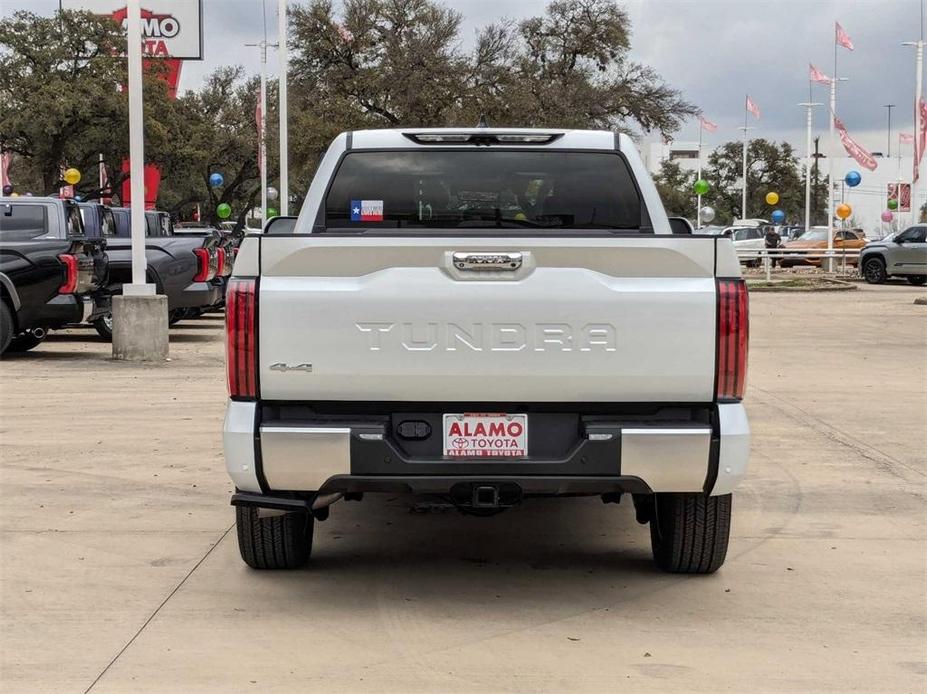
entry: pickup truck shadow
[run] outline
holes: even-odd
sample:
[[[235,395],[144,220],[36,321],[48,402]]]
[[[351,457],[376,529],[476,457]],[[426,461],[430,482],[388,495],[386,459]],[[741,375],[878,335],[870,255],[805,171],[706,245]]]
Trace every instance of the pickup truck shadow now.
[[[340,502],[332,508],[330,520],[315,525],[315,544],[311,565],[305,571],[326,578],[357,576],[370,571],[399,577],[423,572],[432,578],[464,572],[490,592],[500,576],[523,572],[580,575],[601,574],[614,583],[625,576],[655,573],[649,545],[649,529],[636,523],[629,497],[619,506],[602,504],[598,498],[530,499],[518,507],[492,517],[467,516],[445,506],[429,512],[417,512],[410,509],[416,498],[391,495],[367,495],[362,503]]]

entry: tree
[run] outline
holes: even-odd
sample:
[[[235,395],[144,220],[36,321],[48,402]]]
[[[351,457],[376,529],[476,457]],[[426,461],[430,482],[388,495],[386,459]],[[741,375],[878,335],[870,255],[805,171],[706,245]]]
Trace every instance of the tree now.
[[[661,163],[661,169],[653,179],[666,211],[669,216],[680,216],[694,220],[697,204],[697,197],[694,191],[695,172],[684,170],[678,163],[671,160],[666,160]]]
[[[45,194],[55,193],[62,184],[60,170],[62,165],[73,166],[86,173],[79,190],[88,197],[98,197],[100,193],[96,175],[86,175],[95,170],[101,152],[113,176],[114,189],[122,179],[121,162],[128,154],[127,92],[118,88],[126,82],[126,65],[120,54],[126,44],[125,33],[112,19],[83,12],[60,11],[55,17],[44,17],[20,10],[0,23],[0,100],[5,106],[0,112],[0,149],[13,152],[29,162],[18,170],[18,187],[38,190]],[[157,77],[155,64],[149,71],[145,84],[146,152],[149,162],[164,163],[169,157],[170,134],[175,128],[174,115],[163,84]]]
[[[258,136],[255,115],[258,87],[256,78],[244,79],[242,67],[223,67],[208,76],[203,87],[198,92],[190,92],[178,98],[177,105],[180,123],[174,138],[172,165],[165,168],[160,206],[176,215],[193,204],[201,204],[202,219],[214,225],[220,223],[216,210],[219,204],[228,203],[242,226],[246,214],[260,197],[260,175],[257,159]],[[212,173],[222,173],[224,184],[217,188],[210,186],[209,178]],[[269,170],[276,170],[276,151],[268,142]]]
[[[768,218],[773,210],[765,201],[766,193],[777,192],[780,199],[774,208],[784,210],[788,221],[798,223],[804,219],[804,182],[797,158],[791,145],[786,142],[776,143],[761,138],[750,141],[747,156],[747,179],[748,185],[747,216]],[[703,174],[711,187],[707,196],[703,196],[704,203],[714,206],[720,220],[731,220],[744,217],[742,210],[742,142],[731,141],[720,146],[709,156],[708,165]],[[819,193],[821,199],[826,199],[826,185],[825,190]]]
[[[319,156],[335,134],[341,130],[372,127],[475,125],[483,113],[492,125],[624,129],[636,126],[671,133],[695,110],[649,68],[629,60],[630,24],[626,13],[612,0],[554,1],[544,15],[518,23],[504,22],[484,27],[472,52],[460,50],[460,14],[429,0],[345,0],[343,13],[337,17],[331,0],[316,0],[291,10],[293,55],[291,85],[292,145],[300,180],[307,181]]]

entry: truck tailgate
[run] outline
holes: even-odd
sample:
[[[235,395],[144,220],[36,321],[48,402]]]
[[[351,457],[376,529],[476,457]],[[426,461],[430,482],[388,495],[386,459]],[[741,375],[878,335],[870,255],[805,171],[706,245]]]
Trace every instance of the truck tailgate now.
[[[264,400],[327,400],[497,402],[709,402],[714,396],[716,316],[715,241],[708,237],[653,236],[572,238],[492,237],[377,237],[320,235],[261,237],[258,344],[260,395]]]

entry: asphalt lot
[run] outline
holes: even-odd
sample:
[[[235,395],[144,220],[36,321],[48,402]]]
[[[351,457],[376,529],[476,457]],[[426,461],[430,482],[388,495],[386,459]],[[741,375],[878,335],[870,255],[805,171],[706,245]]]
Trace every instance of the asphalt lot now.
[[[727,564],[713,577],[677,577],[660,574],[651,566],[648,529],[634,522],[631,504],[603,505],[597,498],[534,502],[490,520],[447,513],[412,513],[401,496],[335,505],[330,520],[317,526],[312,568],[290,573],[253,572],[239,561],[219,434],[224,407],[222,324],[218,316],[183,323],[172,335],[172,362],[146,367],[109,361],[109,347],[88,330],[54,334],[36,351],[0,361],[0,687],[3,692],[254,692],[789,691],[917,692],[927,689],[927,556],[925,486],[927,439],[927,306],[912,305],[924,290],[897,285],[837,293],[753,294],[748,401],[754,436],[750,476],[735,497],[734,529]]]

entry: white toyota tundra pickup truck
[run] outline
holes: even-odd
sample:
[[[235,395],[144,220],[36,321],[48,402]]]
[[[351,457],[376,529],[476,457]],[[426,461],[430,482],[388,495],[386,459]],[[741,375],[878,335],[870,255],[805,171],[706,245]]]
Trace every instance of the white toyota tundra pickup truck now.
[[[730,239],[673,233],[655,188],[628,136],[601,131],[473,128],[354,131],[337,136],[320,163],[298,218],[278,218],[242,241],[227,292],[227,353],[230,396],[224,426],[225,460],[237,492],[233,495],[241,557],[252,568],[295,568],[310,556],[314,521],[327,519],[332,503],[373,493],[426,495],[470,513],[491,515],[536,497],[595,495],[610,503],[630,495],[640,523],[650,523],[654,563],[663,570],[682,573],[714,573],[726,558],[734,488],[746,472],[750,433],[743,404],[748,342],[748,294]]]

